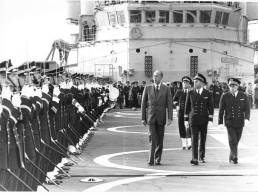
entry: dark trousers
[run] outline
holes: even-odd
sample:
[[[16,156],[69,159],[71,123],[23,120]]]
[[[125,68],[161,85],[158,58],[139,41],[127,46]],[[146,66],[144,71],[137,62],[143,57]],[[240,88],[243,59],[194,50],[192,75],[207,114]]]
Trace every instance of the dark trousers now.
[[[149,125],[149,141],[150,147],[149,158],[149,162],[153,163],[155,159],[156,162],[160,162],[161,160],[162,153],[163,147],[164,132],[165,126],[163,125],[159,125],[156,121],[155,124],[151,125]]]
[[[255,103],[257,109],[258,107],[258,99],[255,99]]]
[[[242,135],[243,127],[227,127],[228,137],[229,144],[230,150],[229,160],[232,160],[234,157],[238,157],[238,144],[240,140]]]
[[[207,125],[190,125],[191,132],[192,136],[192,158],[194,159],[198,159],[198,150],[199,152],[199,157],[200,159],[205,158],[205,148],[207,133]],[[199,138],[200,140],[199,148],[198,149]]]
[[[186,128],[184,124],[184,116],[182,117],[178,117],[178,121],[179,131],[180,138],[191,138],[191,132],[190,128]]]
[[[129,108],[129,102],[128,97],[129,99],[129,94],[127,92],[125,95],[125,107],[128,108]]]

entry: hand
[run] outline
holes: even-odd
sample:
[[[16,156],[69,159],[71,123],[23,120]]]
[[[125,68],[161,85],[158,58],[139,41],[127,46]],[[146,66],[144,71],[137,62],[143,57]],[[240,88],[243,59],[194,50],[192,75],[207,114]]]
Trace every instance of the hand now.
[[[0,116],[3,110],[1,103],[0,106]]]
[[[19,93],[17,93],[13,95],[12,99],[12,103],[14,107],[20,107],[21,103],[21,97]]]
[[[49,89],[48,84],[44,84],[42,87],[42,92],[46,93],[47,95],[49,91]]]
[[[58,97],[60,93],[60,90],[58,86],[55,86],[53,92],[53,96],[54,96]]]
[[[213,126],[213,122],[209,121],[208,124],[208,129],[212,127]]]
[[[249,120],[245,119],[244,123],[245,121],[245,126],[249,126],[250,122]]]
[[[176,111],[179,111],[179,108],[181,107],[177,106],[176,107]]]
[[[29,94],[29,86],[28,85],[24,85],[22,88],[21,95],[27,97],[29,97],[28,92]]]
[[[184,124],[186,128],[189,128],[189,121],[185,121]]]
[[[28,92],[27,90],[28,94],[27,96],[29,97],[33,97],[34,95],[34,87],[32,86],[28,86]]]
[[[41,88],[37,88],[34,94],[36,96],[40,98],[42,97],[42,93]]]
[[[168,119],[167,124],[168,127],[172,122],[172,119]]]
[[[224,129],[224,125],[222,124],[220,124],[218,125],[220,129]]]
[[[2,89],[2,99],[4,99],[4,98],[10,101],[11,101],[11,96],[12,94],[9,86],[3,86]]]
[[[79,106],[78,111],[79,112],[81,113],[85,111],[83,107],[81,106]]]
[[[143,125],[146,126],[147,124],[146,120],[142,120]]]
[[[66,84],[63,82],[61,82],[60,87],[60,89],[65,89],[66,88]]]

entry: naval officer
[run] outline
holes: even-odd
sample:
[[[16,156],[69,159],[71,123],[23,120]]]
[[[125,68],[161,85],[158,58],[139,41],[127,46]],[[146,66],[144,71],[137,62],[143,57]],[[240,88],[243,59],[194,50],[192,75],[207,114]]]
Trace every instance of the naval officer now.
[[[188,127],[190,126],[192,137],[192,160],[189,162],[194,165],[198,165],[199,159],[201,163],[205,163],[205,148],[207,133],[208,125],[210,126],[212,125],[214,109],[213,104],[213,99],[211,93],[207,90],[203,88],[206,82],[206,78],[202,74],[198,73],[194,78],[194,89],[189,92],[186,98],[185,109],[185,126]],[[200,139],[199,154],[198,156],[198,143]]]
[[[234,78],[230,78],[228,81],[228,86],[229,84],[230,91],[222,95],[219,106],[219,114],[218,123],[219,125],[223,125],[223,118],[224,120],[224,125],[226,126],[228,134],[228,138],[230,149],[229,162],[236,164],[238,163],[238,144],[240,140],[242,133],[244,125],[245,125],[249,124],[250,116],[250,107],[248,101],[247,95],[244,93],[240,91],[238,91],[238,88],[241,82],[238,79]]]

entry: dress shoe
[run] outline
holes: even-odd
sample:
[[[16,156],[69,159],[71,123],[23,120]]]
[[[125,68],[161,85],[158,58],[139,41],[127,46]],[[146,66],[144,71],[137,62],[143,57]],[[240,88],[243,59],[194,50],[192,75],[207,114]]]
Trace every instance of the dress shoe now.
[[[75,163],[68,162],[63,164],[65,165],[63,166],[73,166],[74,164]]]
[[[54,178],[59,179],[63,179],[64,178],[63,174],[59,174],[54,176],[56,177]]]
[[[65,166],[60,167],[64,170],[70,170],[70,168],[66,166]]]
[[[152,162],[148,162],[148,166],[153,166],[155,164]]]
[[[189,150],[193,147],[190,146],[188,146],[187,149]]]
[[[161,163],[159,162],[155,162],[156,165],[161,165]]]
[[[198,165],[198,160],[197,159],[193,159],[189,162],[194,165]]]
[[[236,157],[233,158],[233,163],[236,164],[238,164],[238,158]]]
[[[52,181],[51,180],[46,181],[45,184],[47,184],[47,185],[55,185],[55,184],[60,185],[62,183],[62,181],[54,179]],[[53,182],[55,182],[55,184]],[[52,182],[52,181],[54,181]]]
[[[199,160],[201,163],[205,163],[205,159],[204,158],[200,158]]]
[[[182,149],[185,150],[187,148],[183,146]]]

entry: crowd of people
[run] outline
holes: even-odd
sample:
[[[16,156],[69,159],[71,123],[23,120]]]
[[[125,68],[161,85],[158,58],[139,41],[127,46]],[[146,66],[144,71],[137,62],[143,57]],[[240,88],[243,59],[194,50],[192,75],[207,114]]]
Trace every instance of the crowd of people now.
[[[101,80],[90,75],[76,74],[66,73],[62,67],[58,69],[46,72],[32,62],[16,68],[13,67],[11,61],[5,61],[0,64],[0,137],[1,141],[0,146],[0,191],[37,191],[39,185],[48,190],[45,184],[52,185],[59,185],[63,178],[70,178],[69,169],[80,160],[79,155],[87,146],[98,127],[103,121],[105,114],[109,109],[109,93],[107,87],[101,84]]]
[[[126,81],[124,84],[120,81],[114,83],[113,86],[119,90],[119,95],[117,99],[115,108],[123,109],[124,108],[132,108],[133,110],[137,110],[137,108],[140,108],[142,95],[144,88],[147,84],[153,84],[153,78],[149,82],[143,81],[139,85],[138,81],[132,81],[134,82]],[[211,84],[209,85],[207,81],[204,85],[204,88],[208,90],[212,94],[213,100],[214,108],[219,108],[219,104],[222,94],[228,93],[229,89],[228,83],[219,81],[215,79],[213,79]],[[247,87],[245,82],[242,83],[238,90],[245,93],[248,97],[250,108],[258,108],[258,78],[255,82],[255,87],[253,87],[251,82],[249,82]],[[177,91],[183,89],[182,81],[175,81],[171,82],[164,82],[165,85],[169,86],[171,90],[172,97],[173,99]],[[192,89],[194,87],[192,82],[189,87]],[[173,107],[175,108],[176,106],[174,103]]]

